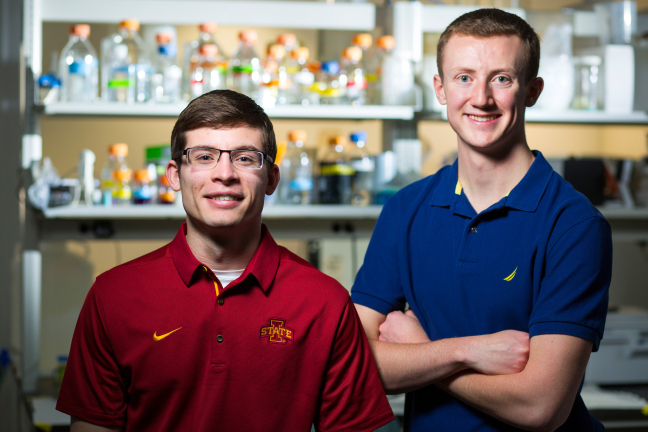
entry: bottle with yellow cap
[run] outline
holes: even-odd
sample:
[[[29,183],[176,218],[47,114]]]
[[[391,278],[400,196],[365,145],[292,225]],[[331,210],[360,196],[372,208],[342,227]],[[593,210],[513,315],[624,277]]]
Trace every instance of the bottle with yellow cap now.
[[[313,171],[314,151],[306,148],[305,144],[307,137],[305,130],[294,130],[289,133],[289,139],[286,152],[280,163],[281,178],[278,193],[279,191],[278,201],[282,204],[311,204],[313,200],[312,194],[313,190]]]
[[[343,136],[336,136],[329,141],[329,149],[320,163],[318,183],[319,202],[322,204],[351,204],[352,192],[352,179],[355,172],[351,166],[346,148],[346,138]]]
[[[257,42],[257,33],[252,30],[247,30],[239,32],[239,48],[232,57],[230,63],[230,69],[229,86],[231,89],[244,94],[258,101],[260,98],[259,92],[262,79],[262,66],[261,61],[254,48]]]
[[[149,101],[150,97],[151,63],[144,43],[138,34],[139,21],[130,19],[121,22],[116,33],[104,39],[101,46],[102,66],[102,83],[101,88],[103,100],[109,102],[143,103]]]
[[[362,49],[354,45],[354,47],[349,47],[343,50],[342,55],[341,70],[340,75],[341,77],[340,82],[346,82],[346,90],[343,103],[354,105],[364,105],[366,101],[366,90],[367,84],[364,73],[363,67],[361,63],[362,57]]]
[[[367,85],[367,99],[369,104],[382,104],[382,65],[386,57],[390,56],[395,46],[394,36],[386,35],[378,38],[376,42],[376,49],[374,53],[366,63],[367,67],[366,73]]]
[[[228,56],[216,39],[217,24],[213,22],[204,22],[199,25],[199,35],[196,39],[186,44],[184,48],[184,64],[183,68],[184,74],[183,95],[186,100],[194,99],[191,92],[191,71],[195,69],[200,59],[200,47],[204,45],[215,45],[217,49],[218,55],[222,58],[227,66]]]
[[[218,47],[214,44],[203,44],[198,49],[199,56],[197,62],[192,63],[190,73],[191,98],[193,99],[213,90],[227,88],[226,84],[227,74],[227,59],[219,54]]]
[[[157,53],[153,67],[154,72],[152,78],[152,88],[151,92],[153,101],[157,103],[178,103],[181,99],[181,88],[182,70],[176,61],[176,53],[177,49],[175,44],[171,43],[173,35],[170,33],[157,33],[156,40],[158,46]]]
[[[94,101],[98,96],[98,58],[94,49],[88,40],[90,33],[90,26],[86,24],[78,24],[71,26],[69,34],[69,40],[63,49],[60,58],[59,72],[61,81],[61,88],[60,97],[61,101],[88,102]]]
[[[117,143],[109,146],[108,150],[109,156],[108,160],[101,173],[102,204],[106,206],[110,206],[114,204],[129,204],[131,199],[131,194],[130,183],[132,171],[129,167],[126,161],[126,157],[128,154],[128,146],[124,143]]]

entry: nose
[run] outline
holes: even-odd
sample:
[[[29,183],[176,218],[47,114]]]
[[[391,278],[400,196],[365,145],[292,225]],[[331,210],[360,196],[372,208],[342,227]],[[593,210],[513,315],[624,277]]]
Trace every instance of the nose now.
[[[231,160],[231,153],[223,151],[221,151],[220,155],[215,167],[212,170],[212,179],[215,181],[220,181],[224,183],[229,183],[236,180],[238,177],[238,173]]]
[[[494,102],[493,99],[492,90],[489,81],[480,81],[473,87],[472,104],[474,106],[477,108],[486,108],[492,106]]]

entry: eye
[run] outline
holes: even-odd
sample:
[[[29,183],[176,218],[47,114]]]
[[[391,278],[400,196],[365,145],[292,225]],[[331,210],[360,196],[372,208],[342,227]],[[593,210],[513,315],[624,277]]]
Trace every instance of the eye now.
[[[510,79],[508,77],[502,76],[498,76],[496,79],[498,83],[506,83],[510,82]]]
[[[469,82],[470,78],[468,76],[464,75],[459,77],[460,82],[465,83]]]
[[[194,149],[191,154],[192,160],[196,163],[208,163],[216,159],[213,152],[208,150],[202,149]]]

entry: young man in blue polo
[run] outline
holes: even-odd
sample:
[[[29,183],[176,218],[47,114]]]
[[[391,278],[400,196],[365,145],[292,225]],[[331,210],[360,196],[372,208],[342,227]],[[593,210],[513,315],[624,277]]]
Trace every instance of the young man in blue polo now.
[[[405,431],[602,430],[602,425],[590,416],[579,394],[589,354],[597,349],[603,333],[611,274],[611,234],[609,224],[590,202],[555,173],[539,151],[531,151],[526,141],[524,125],[525,108],[534,105],[543,88],[543,80],[537,77],[540,46],[535,31],[519,17],[496,9],[482,9],[460,16],[443,32],[437,49],[439,75],[434,78],[437,98],[447,106],[449,123],[458,136],[458,162],[398,192],[384,207],[351,294],[374,352],[385,390],[389,393],[406,392]],[[412,310],[402,313],[407,302]]]
[[[341,285],[276,243],[261,220],[265,196],[273,193],[279,181],[279,169],[273,162],[277,152],[273,126],[261,107],[245,95],[222,89],[194,99],[178,118],[171,136],[173,160],[168,163],[166,175],[172,188],[181,191],[187,218],[170,244],[100,275],[88,294],[77,323],[57,408],[72,416],[71,431],[160,431],[309,432],[313,424],[318,431],[372,431],[395,418],[387,401],[363,329],[347,291]]]

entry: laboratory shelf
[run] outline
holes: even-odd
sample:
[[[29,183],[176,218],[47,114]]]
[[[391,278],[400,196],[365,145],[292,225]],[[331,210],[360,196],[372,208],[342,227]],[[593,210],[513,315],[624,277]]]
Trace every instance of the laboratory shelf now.
[[[265,108],[265,112],[272,118],[338,119],[386,119],[409,120],[414,118],[415,107],[411,106],[368,105],[362,106],[340,105],[314,105],[310,106],[292,105],[283,105]],[[186,103],[168,104],[134,104],[99,102],[94,103],[60,102],[45,105],[40,107],[46,115],[65,115],[84,116],[88,115],[111,116],[162,116],[177,117],[187,105]]]
[[[376,7],[373,3],[337,3],[306,1],[210,1],[191,0],[177,1],[127,0],[112,0],[108,2],[104,0],[40,0],[40,21],[52,22],[117,23],[128,17],[137,19],[144,24],[196,25],[200,20],[215,20],[222,26],[239,26],[339,30],[371,30],[375,27]]]

